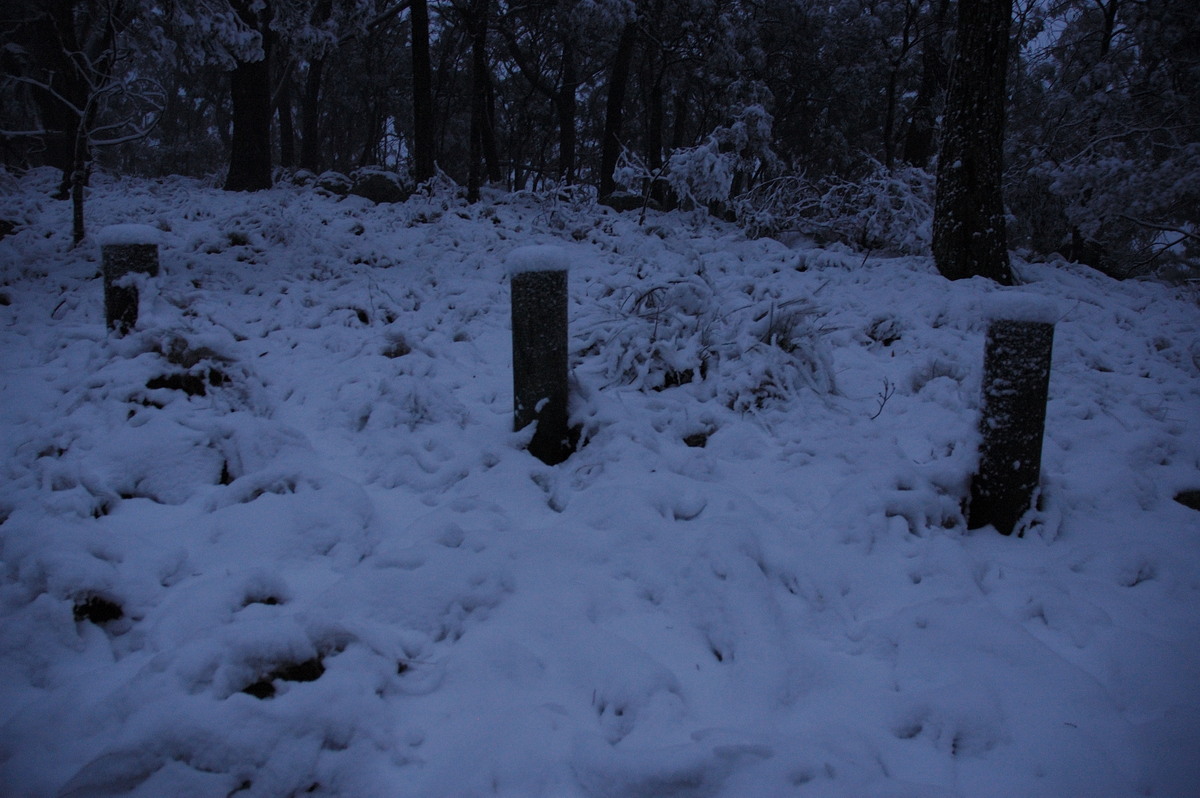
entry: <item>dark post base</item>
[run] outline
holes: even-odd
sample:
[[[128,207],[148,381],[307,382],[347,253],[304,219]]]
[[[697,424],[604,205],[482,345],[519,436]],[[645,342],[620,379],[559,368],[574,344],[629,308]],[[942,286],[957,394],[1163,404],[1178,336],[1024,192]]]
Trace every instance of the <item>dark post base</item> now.
[[[980,427],[982,435],[979,470],[972,483],[967,527],[972,529],[991,525],[1004,535],[1011,534],[1022,516],[1029,510],[1040,479],[1041,454],[1050,371],[1054,324],[1036,321],[999,320],[992,321],[987,332],[983,380],[983,406]]]

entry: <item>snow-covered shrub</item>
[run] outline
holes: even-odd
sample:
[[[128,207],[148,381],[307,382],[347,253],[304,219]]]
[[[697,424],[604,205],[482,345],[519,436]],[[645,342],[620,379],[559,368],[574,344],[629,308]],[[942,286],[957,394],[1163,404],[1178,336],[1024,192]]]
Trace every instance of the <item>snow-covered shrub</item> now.
[[[836,392],[830,347],[818,322],[820,310],[806,298],[777,301],[765,296],[748,302],[745,293],[720,294],[702,272],[659,283],[647,288],[611,295],[616,304],[609,307],[606,320],[583,329],[584,344],[579,354],[609,385],[628,385],[649,391],[662,391],[683,386],[739,412],[757,411],[807,389],[823,395]]]
[[[890,170],[877,163],[871,174],[858,182],[844,181],[833,184],[824,196],[822,206],[826,216],[826,224],[844,241],[868,249],[882,249],[904,254],[923,254],[928,252],[932,234],[934,182],[933,175],[919,168],[905,167]]]
[[[645,289],[611,295],[617,305],[606,308],[608,320],[584,330],[585,342],[581,355],[601,357],[603,376],[612,383],[631,385],[648,390],[658,390],[695,381],[707,374],[710,352],[708,332],[715,320],[716,303],[712,286],[701,276],[697,275],[657,284]]]
[[[704,207],[728,201],[739,175],[748,177],[763,171],[775,171],[780,161],[771,148],[772,117],[761,104],[744,106],[728,124],[718,127],[699,144],[674,150],[662,169],[651,169],[635,154],[627,150],[622,152],[613,176],[617,183],[646,197],[656,182],[666,183],[684,208]]]
[[[439,168],[433,177],[417,185],[413,191],[412,197],[423,201],[429,208],[430,213],[418,214],[417,221],[430,219],[430,214],[439,211],[447,211],[450,207],[464,204],[467,190]]]
[[[626,190],[621,195],[632,195],[641,197],[643,207],[648,199],[654,183],[662,178],[662,170],[650,168],[641,157],[627,147],[623,147],[618,157],[618,162],[613,175],[615,183]]]
[[[1063,203],[1065,220],[1099,251],[1094,265],[1112,276],[1135,276],[1170,261],[1190,261],[1194,266],[1198,260],[1196,227],[1200,214],[1195,210],[1200,202],[1200,142],[1180,148],[1174,156],[1152,165],[1134,154],[1121,153],[1060,164],[1042,164],[1033,170],[1034,175],[1049,179],[1049,192]]]
[[[686,206],[704,205],[710,202],[722,201],[728,198],[734,180],[735,160],[731,152],[722,152],[720,144],[715,135],[711,135],[700,145],[676,150],[670,157],[667,164],[665,179],[682,203]]]
[[[699,145],[676,150],[668,160],[665,171],[665,179],[683,205],[705,205],[728,200],[738,174],[753,175],[765,169],[772,170],[778,166],[778,159],[771,147],[773,118],[762,105],[750,105],[743,108],[729,124],[719,127]]]
[[[901,254],[924,254],[928,252],[932,229],[934,181],[930,172],[912,167],[888,169],[877,162],[870,173],[856,182],[835,177],[814,183],[801,175],[786,176],[761,184],[737,198],[734,205],[739,222],[752,236],[771,235],[791,231],[800,232],[820,240],[837,241],[866,250],[883,250]]]
[[[738,224],[753,238],[775,235],[786,232],[807,232],[809,220],[817,215],[820,207],[821,189],[803,175],[783,175],[761,183],[734,199],[734,208]]]
[[[524,204],[541,209],[537,222],[554,232],[569,231],[576,241],[586,237],[586,229],[596,222],[595,208],[597,201],[597,193],[595,187],[588,185],[558,185],[540,190],[524,190],[515,192],[509,197],[509,202]]]
[[[773,401],[786,400],[806,388],[822,395],[836,393],[831,349],[819,322],[820,310],[808,299],[800,298],[772,304],[765,309],[758,307],[746,329],[752,342],[743,345],[752,356],[738,358],[739,366],[729,370],[726,404],[732,409],[744,412],[763,408]]]

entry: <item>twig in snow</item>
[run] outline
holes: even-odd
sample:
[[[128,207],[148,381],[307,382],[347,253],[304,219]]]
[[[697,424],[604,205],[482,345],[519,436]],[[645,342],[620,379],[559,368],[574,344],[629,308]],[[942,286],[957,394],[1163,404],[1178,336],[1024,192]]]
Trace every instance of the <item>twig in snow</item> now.
[[[869,419],[874,420],[880,416],[887,402],[895,394],[895,386],[888,378],[884,378],[883,383],[883,388],[877,398],[878,402],[878,406],[877,410]]]

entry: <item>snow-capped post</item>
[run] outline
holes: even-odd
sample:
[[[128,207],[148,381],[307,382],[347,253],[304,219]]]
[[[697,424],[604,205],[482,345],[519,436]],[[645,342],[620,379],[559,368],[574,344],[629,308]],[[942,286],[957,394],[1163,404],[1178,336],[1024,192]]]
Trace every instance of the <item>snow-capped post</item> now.
[[[104,227],[98,236],[101,249],[106,321],[108,328],[122,336],[137,323],[139,294],[135,280],[137,275],[157,276],[159,268],[158,245],[161,235],[160,231],[147,225],[123,224]]]
[[[1037,297],[1005,294],[993,299],[988,311],[989,322],[985,346],[980,427],[982,437],[979,468],[972,481],[967,527],[973,529],[992,524],[1001,534],[1010,535],[1031,506],[1040,480],[1041,454],[1047,404],[1054,326],[1059,313],[1052,303]]]
[[[528,447],[529,452],[550,466],[560,463],[570,455],[573,449],[568,428],[568,364],[567,257],[563,250],[554,246],[529,246],[512,250],[507,260],[511,283],[514,406],[514,429],[519,430],[534,422],[538,424]]]

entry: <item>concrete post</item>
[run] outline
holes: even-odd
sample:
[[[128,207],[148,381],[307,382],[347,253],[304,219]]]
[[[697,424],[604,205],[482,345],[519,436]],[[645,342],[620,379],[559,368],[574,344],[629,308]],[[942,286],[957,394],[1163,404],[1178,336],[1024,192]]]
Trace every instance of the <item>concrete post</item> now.
[[[972,529],[992,524],[1001,534],[1010,535],[1030,508],[1040,480],[1041,454],[1047,403],[1054,329],[1053,312],[1040,305],[1034,312],[1014,313],[1021,305],[1008,308],[1010,318],[993,318],[987,331],[983,375],[983,403],[980,427],[982,438],[979,469],[972,482],[967,526]]]
[[[136,285],[130,284],[128,276],[135,273],[157,276],[159,270],[158,243],[160,234],[157,229],[142,225],[115,225],[102,229],[99,235],[102,254],[106,323],[109,329],[122,336],[137,324],[139,294]]]
[[[536,421],[537,427],[528,448],[531,454],[551,465],[563,462],[573,451],[568,424],[568,357],[567,264],[565,254],[557,247],[536,246],[517,249],[508,258],[511,281],[514,401],[514,429],[519,430]]]

